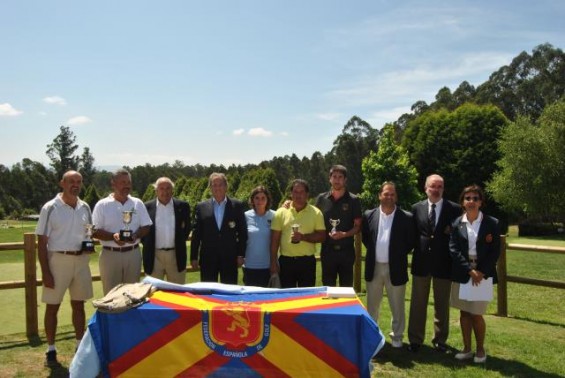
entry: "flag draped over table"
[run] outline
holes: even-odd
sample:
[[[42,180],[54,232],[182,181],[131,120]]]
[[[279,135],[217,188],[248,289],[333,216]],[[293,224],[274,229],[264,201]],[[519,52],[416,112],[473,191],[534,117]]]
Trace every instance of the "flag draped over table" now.
[[[158,291],[141,307],[117,314],[96,313],[90,321],[89,329],[105,375],[126,377],[153,376],[167,377],[171,376],[202,377],[230,376],[247,377],[335,377],[344,376],[348,377],[369,376],[371,357],[385,344],[382,335],[376,324],[369,316],[358,298],[327,298],[324,292],[311,291],[232,295],[226,294],[197,295],[190,293]]]

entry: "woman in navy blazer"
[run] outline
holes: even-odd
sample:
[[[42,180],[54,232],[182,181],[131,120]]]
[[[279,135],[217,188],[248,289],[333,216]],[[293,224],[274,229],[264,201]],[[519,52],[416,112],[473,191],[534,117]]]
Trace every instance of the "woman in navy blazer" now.
[[[459,199],[465,213],[454,221],[450,238],[450,253],[452,261],[452,277],[451,306],[460,309],[460,324],[462,332],[464,346],[463,351],[455,355],[455,359],[462,360],[473,358],[473,353],[471,349],[471,336],[474,331],[476,342],[476,352],[474,356],[474,363],[482,363],[486,361],[486,355],[484,344],[486,326],[483,316],[486,312],[489,301],[471,301],[459,299],[459,286],[472,280],[472,285],[480,285],[484,279],[492,277],[494,284],[497,280],[496,269],[496,263],[500,253],[500,232],[498,220],[493,217],[483,214],[480,209],[484,202],[484,193],[480,186],[472,185],[463,189]]]

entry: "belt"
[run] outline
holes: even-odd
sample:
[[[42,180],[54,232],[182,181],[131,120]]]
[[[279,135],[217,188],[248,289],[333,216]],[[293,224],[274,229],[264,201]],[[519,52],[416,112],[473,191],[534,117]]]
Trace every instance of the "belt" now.
[[[79,250],[74,250],[72,251],[55,251],[53,252],[67,255],[72,255],[76,256],[84,254],[83,253],[83,251]]]
[[[294,256],[281,255],[280,257],[290,259],[296,260],[300,259],[311,258],[315,258],[315,256],[314,255],[310,255]]]
[[[475,258],[469,257],[469,262],[477,262],[477,258]]]
[[[106,250],[118,252],[127,252],[133,250],[139,246],[139,244],[136,244],[132,246],[122,247],[116,247],[104,246],[103,249]]]
[[[168,251],[175,250],[175,248],[173,247],[169,247],[171,248],[156,248],[157,250]]]

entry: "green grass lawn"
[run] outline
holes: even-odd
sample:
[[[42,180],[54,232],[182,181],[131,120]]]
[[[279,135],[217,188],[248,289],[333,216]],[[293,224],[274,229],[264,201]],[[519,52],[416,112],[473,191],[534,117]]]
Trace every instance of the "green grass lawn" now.
[[[496,317],[496,298],[490,305],[486,316],[487,330],[486,346],[489,357],[485,365],[477,365],[455,361],[452,354],[440,354],[434,351],[429,344],[433,332],[431,323],[433,316],[431,302],[428,311],[426,344],[418,354],[413,354],[404,349],[398,350],[391,348],[388,342],[375,359],[373,376],[400,377],[565,377],[565,363],[562,356],[565,345],[565,322],[562,290],[512,283],[508,283],[508,304],[509,318]],[[0,315],[0,377],[67,376],[67,371],[74,349],[74,337],[70,323],[70,310],[67,298],[61,307],[57,345],[63,367],[52,371],[42,366],[43,356],[46,348],[41,330],[44,308],[40,300],[41,289],[38,287],[38,299],[41,337],[32,341],[25,338],[24,289],[3,290],[0,304],[3,310]],[[560,281],[565,281],[565,255],[509,251],[507,257],[508,273],[513,275]],[[0,251],[0,281],[23,280],[22,251]],[[510,230],[509,243],[565,246],[565,238],[518,238],[514,226]],[[23,232],[33,232],[34,224],[23,224],[20,228],[0,229],[0,243],[23,240]],[[452,310],[449,344],[458,350],[462,345],[457,312]],[[384,335],[388,335],[390,328],[390,311],[386,299],[383,303],[379,325]],[[91,269],[94,274],[98,274],[97,255],[91,257]],[[95,298],[102,297],[101,282],[94,282]],[[188,273],[187,282],[198,281],[198,273]],[[406,311],[409,307],[410,288],[409,282],[406,297]],[[95,311],[88,302],[86,306],[88,317]],[[365,302],[365,295],[361,292],[360,299]]]

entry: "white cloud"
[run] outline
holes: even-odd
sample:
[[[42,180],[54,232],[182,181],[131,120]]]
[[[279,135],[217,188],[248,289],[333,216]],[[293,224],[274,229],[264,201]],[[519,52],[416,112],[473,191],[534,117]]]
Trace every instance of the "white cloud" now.
[[[38,113],[40,116],[46,116],[47,114],[47,112],[42,111]]]
[[[316,115],[317,118],[327,121],[337,121],[341,118],[343,114],[335,112],[333,113],[329,112],[331,113],[321,113]]]
[[[263,129],[265,128],[252,128],[247,131],[243,128],[237,129],[232,132],[233,136],[238,136],[247,135],[251,137],[271,137],[273,134],[273,132]]]
[[[58,105],[63,106],[67,105],[67,103],[65,99],[59,96],[48,96],[43,99],[44,102],[50,104]]]
[[[268,137],[272,136],[273,133],[270,131],[266,130],[262,128],[253,128],[248,131],[248,135],[250,136],[257,137]]]
[[[15,109],[11,104],[7,103],[2,103],[4,104],[0,104],[0,116],[17,116],[23,113],[24,112]]]
[[[285,131],[281,132],[278,134],[285,137],[289,136],[289,133]]]
[[[475,82],[471,79],[483,76],[481,80],[488,80],[488,74],[511,61],[511,56],[505,53],[487,52],[477,52],[456,58],[441,65],[434,66],[425,64],[406,70],[389,71],[372,77],[359,77],[351,85],[331,91],[328,96],[337,103],[349,106],[394,106],[414,100],[433,101],[434,96],[441,87],[448,86],[453,91],[462,81],[467,80],[472,85],[477,85],[483,82]]]
[[[85,116],[77,116],[69,119],[67,122],[68,125],[79,125],[86,124],[91,122],[93,121],[89,118]]]

